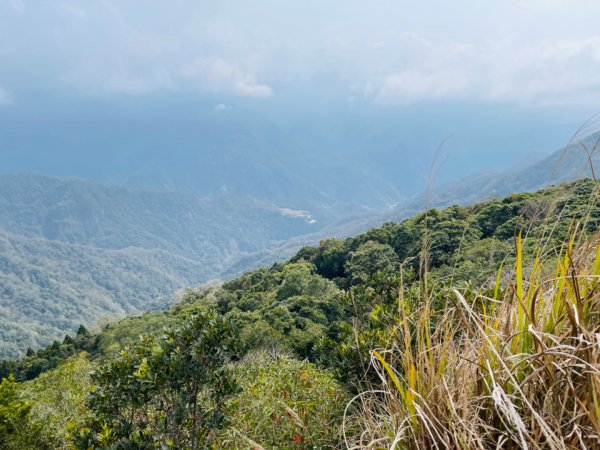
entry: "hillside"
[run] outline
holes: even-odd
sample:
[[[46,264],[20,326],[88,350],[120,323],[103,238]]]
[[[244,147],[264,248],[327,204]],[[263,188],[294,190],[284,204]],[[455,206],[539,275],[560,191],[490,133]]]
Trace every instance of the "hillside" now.
[[[554,182],[576,179],[582,174],[590,174],[588,156],[581,143],[591,152],[599,134],[594,134],[525,167],[501,173],[474,175],[464,180],[434,188],[428,201],[421,195],[399,202],[395,209],[383,213],[365,212],[338,204],[331,210],[332,203],[321,198],[315,204],[292,201],[315,209],[310,211],[289,209],[287,203],[278,204],[225,192],[203,197],[182,193],[133,189],[75,179],[54,178],[30,174],[0,175],[0,230],[5,230],[4,239],[32,239],[25,254],[6,253],[3,257],[8,262],[0,284],[3,304],[47,303],[53,295],[59,312],[74,300],[64,292],[79,291],[80,304],[64,317],[48,315],[49,326],[35,325],[39,313],[19,311],[19,323],[13,322],[14,313],[1,312],[0,321],[6,322],[3,332],[9,342],[0,356],[14,357],[31,345],[36,348],[73,329],[79,322],[90,325],[97,314],[78,315],[98,297],[111,304],[100,316],[120,315],[165,304],[177,289],[219,278],[226,279],[239,275],[248,269],[289,258],[302,246],[317,242],[324,236],[346,237],[389,221],[398,221],[422,211],[425,205],[443,207],[453,204],[466,204],[519,191],[533,191]],[[259,191],[258,186],[237,186],[232,192],[256,194],[284,201],[285,196],[298,199],[307,194],[302,187],[294,196],[271,175],[264,173],[265,178],[275,183],[266,191]],[[121,281],[99,289],[95,281],[85,282],[71,274],[79,271],[104,273],[111,264],[121,268]],[[65,261],[70,265],[70,271],[54,273],[58,283],[69,288],[51,293],[37,281],[49,277],[49,267],[60,267]],[[132,289],[117,288],[124,280],[146,280],[140,299],[145,297],[147,306],[137,304],[131,296]],[[271,161],[241,163],[240,170],[258,170],[276,164],[277,153],[270,153],[265,157]],[[23,258],[43,276],[27,278],[11,271],[23,264]],[[150,255],[143,264],[121,264],[123,253]],[[192,188],[191,178],[182,185],[164,180],[167,186],[208,193],[203,187]],[[240,156],[221,154],[223,164]],[[282,198],[267,193],[279,190],[286,193]],[[591,161],[599,163],[600,154],[594,152]],[[36,257],[48,261],[43,265],[35,264]],[[225,186],[232,186],[233,178],[221,182]],[[250,142],[257,137],[242,133],[245,137]],[[69,244],[60,252],[57,247],[60,243]],[[99,249],[94,254],[80,247]],[[389,194],[386,202],[391,202],[395,195]],[[191,167],[200,162],[189,160]],[[245,166],[257,163],[252,169]]]
[[[0,175],[0,226],[9,232],[29,237],[41,237],[52,240],[112,249],[131,247],[158,249],[203,261],[208,272],[217,273],[225,266],[230,258],[262,248],[268,243],[313,230],[321,224],[311,223],[311,218],[301,213],[297,215],[275,205],[248,198],[225,195],[202,198],[186,194],[136,190],[110,185],[99,184],[77,179],[60,179],[28,174],[16,175]]]
[[[270,337],[279,346],[302,335],[306,330],[309,347],[295,350],[307,357],[317,340],[323,337],[337,294],[367,282],[379,270],[396,270],[402,262],[405,273],[414,281],[422,267],[421,253],[424,245],[428,248],[427,266],[435,278],[484,283],[492,281],[500,264],[513,258],[515,229],[520,229],[532,242],[545,241],[545,253],[553,254],[569,233],[572,220],[585,218],[588,234],[600,226],[600,208],[595,202],[595,182],[582,180],[575,183],[478,203],[465,207],[454,206],[443,210],[431,210],[400,222],[388,222],[382,226],[343,240],[331,238],[322,240],[319,245],[301,248],[286,262],[251,271],[216,288],[187,293],[167,316],[156,312],[111,325],[98,337],[102,353],[122,342],[134,342],[141,333],[162,329],[161,321],[171,324],[173,317],[184,318],[196,307],[217,306],[224,315],[235,319],[241,329],[249,323],[253,333]],[[141,313],[146,309],[161,309],[172,300],[169,294],[176,288],[195,286],[185,281],[198,276],[199,264],[163,251],[138,249],[109,250],[68,244],[37,238],[31,239],[3,233],[1,242],[4,291],[11,290],[11,297],[32,299],[8,316],[10,300],[4,300],[5,319],[3,325],[9,329],[4,338],[11,350],[17,345],[10,340],[22,339],[33,329],[40,329],[40,335],[30,334],[28,346],[47,342],[48,336],[58,339],[77,327],[79,317],[92,324],[97,318]],[[286,322],[304,307],[307,321],[289,328]],[[64,302],[56,303],[55,298],[65,298]],[[323,310],[317,313],[309,312],[314,308]],[[80,271],[83,266],[95,269]],[[28,325],[19,328],[14,322]]]
[[[600,259],[595,236],[600,224],[597,182],[584,180],[531,193],[524,193],[468,206],[428,211],[399,223],[391,223],[345,240],[324,239],[318,247],[304,247],[290,261],[250,272],[221,286],[188,291],[180,303],[165,311],[148,313],[107,325],[98,336],[82,330],[17,362],[2,362],[0,376],[14,373],[19,383],[5,379],[1,388],[11,404],[0,404],[0,411],[15,427],[0,436],[9,449],[70,442],[76,448],[119,446],[191,448],[195,439],[220,448],[301,447],[340,448],[344,442],[389,441],[398,433],[397,425],[417,407],[425,408],[402,442],[442,443],[462,440],[444,427],[448,422],[464,433],[480,432],[484,448],[491,448],[497,433],[510,442],[519,442],[511,424],[502,422],[503,410],[488,399],[496,389],[485,384],[491,374],[545,413],[544,418],[562,423],[551,435],[523,434],[522,440],[568,442],[573,415],[539,402],[541,389],[548,393],[545,383],[555,384],[550,394],[555,401],[574,391],[579,401],[565,406],[572,409],[588,400],[589,385],[565,351],[590,359],[584,342],[570,340],[570,333],[597,333],[596,276]],[[454,409],[459,393],[479,405],[477,414],[466,413],[472,427],[464,431],[445,408]],[[487,358],[487,366],[464,367],[463,349],[467,347],[471,358]],[[526,407],[515,404],[513,414],[528,422],[538,420]],[[553,374],[530,366],[550,359],[562,368]],[[586,431],[580,442],[592,442],[594,434],[585,415],[576,416]],[[577,294],[582,306],[577,320],[565,312]],[[428,434],[420,424],[434,416],[437,434]],[[373,389],[386,394],[390,405],[368,395]],[[536,377],[527,391],[510,384]],[[362,405],[355,409],[350,398],[361,392]],[[544,333],[530,338],[536,326],[544,326]],[[404,385],[420,395],[407,399]],[[490,422],[495,423],[493,436],[485,434]],[[538,354],[538,346],[559,346]],[[540,289],[546,276],[553,286]],[[488,351],[503,362],[489,361]],[[475,327],[490,335],[484,340]]]
[[[251,255],[296,235],[317,229],[320,225],[305,213],[283,209],[273,204],[224,194],[207,199],[185,194],[143,191],[73,179],[58,179],[28,174],[18,175],[0,175],[0,241],[2,245],[0,279],[0,334],[2,338],[0,353],[3,357],[17,357],[29,346],[38,348],[75,329],[80,324],[90,325],[104,317],[116,317],[168,305],[177,289],[202,283],[220,277],[233,265],[247,268],[241,260],[248,257],[248,265],[252,262]]]
[[[183,287],[196,285],[203,281],[202,275],[205,271],[203,264],[162,250],[135,248],[112,250],[53,241],[41,238],[28,238],[0,231],[0,355],[12,358],[19,357],[28,347],[39,348],[77,329],[80,324],[90,325],[102,321],[164,307],[172,301],[175,291]]]
[[[489,198],[505,196],[513,192],[523,192],[537,190],[549,185],[568,181],[572,181],[585,177],[593,178],[594,170],[600,169],[600,153],[598,149],[600,142],[600,131],[584,136],[576,135],[568,145],[534,161],[517,168],[502,172],[490,172],[473,175],[453,183],[445,184],[434,188],[428,201],[431,207],[442,207],[452,203],[467,204]],[[409,203],[409,207],[415,207],[424,203],[425,199],[421,196]]]

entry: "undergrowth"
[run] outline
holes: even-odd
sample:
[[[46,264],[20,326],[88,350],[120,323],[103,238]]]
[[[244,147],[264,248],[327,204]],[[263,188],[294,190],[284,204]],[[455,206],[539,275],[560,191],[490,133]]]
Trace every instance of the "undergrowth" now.
[[[531,260],[525,260],[523,248],[529,244],[519,231],[515,236],[514,267],[499,270],[495,281],[488,289],[446,290],[441,309],[431,290],[421,289],[422,297],[417,301],[405,297],[406,287],[398,288],[398,311],[393,325],[394,339],[390,346],[371,350],[371,365],[380,379],[353,399],[348,406],[345,421],[347,428],[345,443],[348,448],[431,449],[600,449],[600,248],[597,237],[586,234],[586,217],[573,222],[565,243],[558,249],[546,249],[544,240],[537,235]],[[548,233],[552,233],[552,224],[548,223]],[[596,191],[589,202],[595,203]]]

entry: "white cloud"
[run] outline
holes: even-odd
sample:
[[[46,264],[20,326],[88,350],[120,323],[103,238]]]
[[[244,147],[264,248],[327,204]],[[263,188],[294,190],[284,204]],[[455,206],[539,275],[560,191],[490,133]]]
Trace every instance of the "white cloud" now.
[[[37,67],[39,76],[52,89],[78,89],[86,93],[102,94],[107,92],[134,95],[160,91],[264,98],[272,96],[275,85],[282,96],[295,92],[310,93],[318,97],[360,95],[379,103],[407,105],[422,101],[449,99],[530,104],[600,104],[600,35],[595,33],[600,4],[597,0],[539,0],[474,2],[469,0],[418,2],[407,0],[383,0],[375,5],[358,2],[286,2],[239,0],[227,5],[220,2],[166,2],[142,9],[136,0],[34,2],[30,0],[0,0],[0,12],[7,8],[8,14],[0,14],[0,53],[2,66],[14,71],[16,80],[22,68]],[[431,14],[432,8],[439,10],[439,14]]]
[[[13,103],[12,97],[10,95],[1,85],[0,88],[0,105],[8,105]]]
[[[510,51],[506,49],[494,60],[480,65],[488,77],[481,79],[486,100],[514,102],[535,105],[592,105],[600,102],[600,80],[598,76],[600,72],[600,37],[593,36],[579,40],[547,42],[539,45],[524,46]]]
[[[86,91],[97,94],[105,92],[132,95],[142,95],[150,92],[187,90],[202,93],[219,94],[246,97],[269,97],[273,94],[271,88],[266,84],[257,82],[254,74],[244,71],[238,67],[220,58],[196,58],[190,63],[183,63],[175,62],[168,66],[154,65],[147,63],[140,63],[139,67],[131,66],[122,63],[118,64],[101,66],[94,64],[84,70],[75,70],[63,77],[64,81]]]
[[[165,87],[157,85],[156,80],[140,77],[122,77],[116,76],[107,79],[103,90],[116,93],[132,95],[140,95],[148,93],[158,89],[160,87]]]
[[[224,111],[228,109],[230,107],[223,103],[218,103],[220,104],[215,105],[214,109],[217,111]]]
[[[421,54],[406,63],[408,69],[393,71],[368,82],[364,91],[379,103],[404,105],[423,101],[445,99],[467,99],[497,102],[510,102],[531,105],[594,105],[600,101],[600,36],[592,36],[580,40],[548,42],[518,46],[505,43],[483,44],[477,46],[437,45],[420,45]]]
[[[386,76],[381,83],[381,87],[376,96],[377,101],[384,104],[388,103],[411,104],[423,100],[433,100],[447,98],[456,98],[463,97],[467,94],[469,87],[469,80],[466,74],[460,70],[446,68],[443,70],[439,70],[428,72],[421,72],[413,70],[407,70],[399,73]]]
[[[257,82],[254,75],[244,71],[220,58],[199,58],[182,68],[181,75],[186,79],[197,85],[200,89],[215,93],[220,93],[251,97],[268,97],[272,95],[272,90],[268,85]]]

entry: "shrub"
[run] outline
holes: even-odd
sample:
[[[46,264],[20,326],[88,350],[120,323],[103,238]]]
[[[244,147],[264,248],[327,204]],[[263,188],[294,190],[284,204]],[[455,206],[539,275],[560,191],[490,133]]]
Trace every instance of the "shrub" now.
[[[270,448],[303,449],[332,449],[341,447],[341,419],[348,399],[345,393],[330,374],[305,361],[301,361],[285,356],[271,358],[262,352],[237,367],[236,372],[242,392],[230,400],[231,422],[224,436],[222,445],[228,448],[243,449]]]
[[[200,313],[182,328],[177,330],[166,330],[163,336],[157,339],[151,336],[144,337],[138,344],[123,351],[120,357],[101,368],[91,376],[96,386],[88,403],[91,412],[76,439],[78,448],[109,448],[148,449],[161,448],[194,449],[209,445],[215,431],[223,427],[227,419],[225,404],[227,397],[236,391],[235,383],[225,364],[237,353],[237,342],[235,332],[229,323],[220,316],[212,313]]]
[[[92,388],[90,377],[92,363],[88,360],[86,352],[82,352],[54,369],[43,374],[34,380],[21,385],[21,395],[31,406],[27,427],[23,432],[29,436],[30,446],[22,446],[21,450],[28,448],[33,450],[44,449],[71,449],[71,433],[76,432],[83,424],[83,418],[88,412],[85,402]]]

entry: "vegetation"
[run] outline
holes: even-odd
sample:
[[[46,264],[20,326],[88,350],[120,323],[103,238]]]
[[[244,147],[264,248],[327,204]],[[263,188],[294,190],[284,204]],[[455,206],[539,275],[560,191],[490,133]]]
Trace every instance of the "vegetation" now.
[[[281,240],[315,230],[316,226],[303,218],[287,214],[275,205],[253,199],[223,195],[207,198],[176,193],[135,190],[74,179],[57,179],[35,175],[0,175],[0,358],[19,358],[30,347],[37,349],[74,332],[81,323],[89,327],[100,319],[113,320],[126,316],[168,307],[177,290],[219,278],[232,271],[243,271],[256,264],[262,252]]]
[[[80,326],[74,338],[68,335],[64,338],[62,345],[57,341],[45,348],[41,349],[36,352],[29,348],[24,359],[17,361],[2,361],[0,364],[0,378],[7,377],[11,375],[18,381],[32,380],[42,373],[54,368],[72,356],[78,354],[83,351],[94,351],[96,346],[97,337],[90,334],[85,327]]]
[[[27,442],[28,427],[27,419],[31,409],[31,404],[20,399],[18,393],[18,387],[15,382],[14,377],[10,376],[8,378],[4,378],[0,384],[0,444],[3,448],[7,448]]]
[[[599,328],[600,299],[597,288],[600,271],[600,247],[597,242],[576,245],[572,242],[565,246],[550,277],[544,277],[544,262],[536,257],[527,279],[523,271],[522,242],[519,236],[514,284],[503,291],[498,283],[493,294],[470,292],[468,296],[456,290],[445,294],[446,305],[438,309],[426,295],[420,303],[406,302],[397,317],[396,334],[387,347],[372,350],[372,362],[381,380],[377,393],[367,390],[362,393],[360,423],[363,429],[360,437],[351,440],[351,448],[363,448],[372,443],[391,448],[550,448],[561,449],[592,448],[597,445],[600,429],[597,398],[600,393],[600,377],[596,334]]]
[[[471,206],[427,211],[401,223],[389,223],[347,240],[325,239],[316,247],[304,247],[288,262],[250,272],[221,286],[186,292],[181,302],[167,311],[150,313],[108,325],[95,337],[83,330],[76,336],[2,367],[26,383],[5,377],[0,393],[0,419],[7,448],[192,448],[298,448],[377,448],[558,449],[595,448],[600,434],[600,379],[597,336],[600,331],[600,264],[598,184],[584,180],[529,194],[520,194]],[[41,421],[41,411],[50,411],[48,423]]]
[[[225,400],[238,388],[225,364],[237,352],[233,328],[221,316],[213,314],[200,314],[193,318],[188,325],[175,331],[168,331],[158,340],[148,336],[93,374],[92,381],[96,386],[89,401],[89,407],[92,411],[76,441],[81,448],[115,447],[120,448],[160,448],[193,449],[207,446],[214,440],[212,434],[223,427],[225,419]]]
[[[41,375],[33,381],[21,384],[20,397],[31,405],[27,423],[26,444],[16,448],[57,449],[73,448],[72,439],[85,424],[84,420],[88,411],[86,404],[87,397],[92,391],[93,386],[90,377],[90,373],[96,366],[89,360],[87,352],[81,352],[56,368]]]
[[[343,411],[349,399],[345,390],[337,383],[329,372],[323,371],[307,361],[301,361],[290,356],[278,354],[270,355],[260,352],[249,355],[242,364],[235,367],[235,372],[240,384],[240,394],[235,396],[229,401],[230,415],[229,426],[220,439],[220,446],[227,448],[241,448],[254,449],[259,445],[265,448],[286,448],[295,449],[316,448],[320,449],[339,448],[341,444]]]

